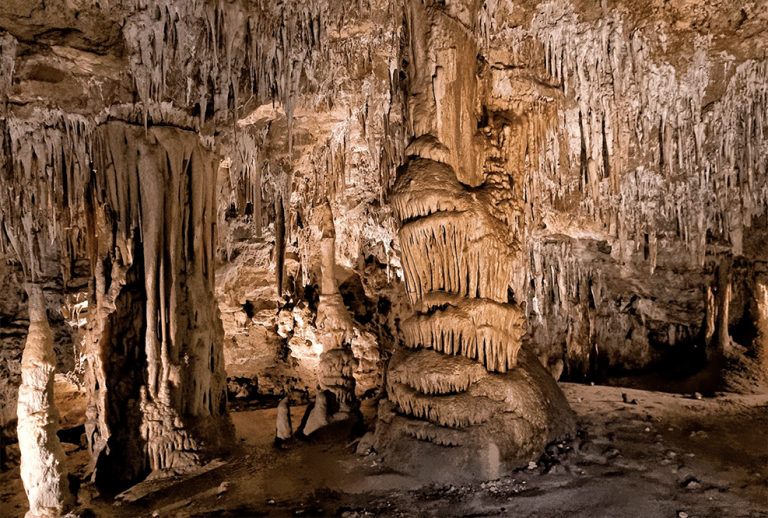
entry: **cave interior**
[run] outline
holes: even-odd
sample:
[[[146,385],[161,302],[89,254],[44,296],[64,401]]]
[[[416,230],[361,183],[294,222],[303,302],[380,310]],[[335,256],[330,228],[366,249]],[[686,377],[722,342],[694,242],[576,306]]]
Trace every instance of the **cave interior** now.
[[[688,0],[69,0],[2,0],[0,12],[0,515],[7,518],[108,517],[324,516],[768,517],[768,2]]]

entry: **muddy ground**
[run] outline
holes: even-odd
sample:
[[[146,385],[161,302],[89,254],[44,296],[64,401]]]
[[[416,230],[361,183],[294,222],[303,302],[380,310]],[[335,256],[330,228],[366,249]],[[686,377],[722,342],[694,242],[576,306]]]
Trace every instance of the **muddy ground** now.
[[[579,436],[573,441],[551,445],[539,461],[509,477],[460,486],[424,486],[406,474],[381,467],[380,455],[355,456],[355,444],[318,444],[295,442],[282,450],[273,445],[276,408],[233,412],[239,443],[233,456],[207,465],[204,471],[183,477],[143,482],[117,497],[99,495],[84,481],[79,489],[76,515],[105,517],[314,516],[360,517],[365,516],[462,517],[499,516],[556,517],[768,517],[768,395],[747,396],[720,394],[711,398],[600,386],[561,384],[579,419]],[[21,518],[28,509],[17,468],[2,473],[0,517]],[[88,460],[87,451],[77,444],[66,444],[70,472],[82,477]],[[374,404],[370,400],[363,408],[369,420],[374,419]],[[299,422],[305,407],[292,408],[294,424]]]

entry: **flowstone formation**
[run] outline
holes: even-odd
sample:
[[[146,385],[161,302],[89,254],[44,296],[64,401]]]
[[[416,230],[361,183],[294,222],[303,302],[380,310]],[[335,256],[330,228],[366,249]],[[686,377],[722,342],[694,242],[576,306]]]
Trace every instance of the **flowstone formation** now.
[[[226,408],[226,381],[222,350],[222,329],[213,297],[215,237],[215,158],[199,134],[166,126],[147,128],[115,120],[93,125],[83,118],[44,111],[41,119],[12,119],[7,122],[12,144],[3,155],[7,185],[3,192],[4,247],[14,251],[28,279],[50,279],[55,265],[68,277],[75,263],[86,256],[90,262],[91,281],[85,351],[87,365],[85,382],[89,393],[86,433],[91,452],[93,480],[115,489],[150,473],[176,473],[191,470],[208,457],[225,451],[233,432]],[[40,445],[56,454],[54,440]],[[51,475],[45,483],[54,488],[59,484]]]
[[[406,466],[428,481],[479,477],[494,478],[537,457],[549,442],[574,432],[574,416],[557,384],[523,343],[527,322],[511,291],[520,249],[517,237],[519,209],[514,193],[521,190],[522,171],[514,168],[497,172],[484,164],[486,142],[479,134],[475,102],[480,94],[474,72],[476,51],[465,21],[475,18],[471,6],[446,6],[413,2],[406,6],[414,57],[411,72],[411,103],[416,137],[406,150],[409,159],[393,191],[392,204],[401,225],[398,235],[408,296],[417,313],[402,324],[405,347],[397,351],[390,362],[387,380],[387,399],[380,404],[377,442],[388,463]]]

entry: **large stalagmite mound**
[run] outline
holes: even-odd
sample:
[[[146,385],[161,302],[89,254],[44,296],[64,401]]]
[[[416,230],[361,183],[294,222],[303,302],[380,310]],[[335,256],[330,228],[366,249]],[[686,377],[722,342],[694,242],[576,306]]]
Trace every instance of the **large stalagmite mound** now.
[[[473,363],[461,357],[446,358],[438,353],[423,349],[412,352],[400,349],[390,361],[389,398],[379,405],[379,421],[376,432],[376,447],[384,454],[387,465],[412,475],[421,481],[447,483],[478,479],[494,480],[538,459],[545,446],[552,441],[567,439],[573,432],[575,425],[574,416],[560,388],[532,353],[524,345],[514,369],[502,374],[472,368]],[[429,379],[434,371],[445,375],[437,379]]]
[[[443,6],[411,2],[406,7],[416,59],[409,68],[416,137],[406,150],[408,161],[393,190],[392,203],[400,225],[398,234],[407,294],[417,313],[402,324],[404,342],[409,351],[397,351],[390,361],[391,376],[386,381],[387,399],[380,404],[375,447],[384,454],[387,466],[415,474],[420,479],[446,481],[483,477],[494,479],[537,458],[548,442],[569,437],[575,430],[575,418],[560,388],[529,349],[522,349],[527,317],[516,301],[515,270],[521,268],[519,235],[524,235],[525,226],[516,194],[523,191],[524,171],[519,164],[510,164],[505,170],[492,172],[486,168],[490,135],[478,134],[477,106],[488,102],[475,77],[476,43],[467,38],[468,20],[476,16],[472,3]],[[522,116],[527,116],[532,106],[517,107]],[[479,363],[484,369],[473,369],[467,361]],[[452,8],[460,10],[458,18],[450,16]],[[519,120],[508,125],[521,129]]]

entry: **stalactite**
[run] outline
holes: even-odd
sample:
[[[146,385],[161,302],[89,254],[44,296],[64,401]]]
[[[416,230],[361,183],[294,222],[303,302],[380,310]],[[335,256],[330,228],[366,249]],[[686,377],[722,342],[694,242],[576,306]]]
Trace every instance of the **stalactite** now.
[[[285,212],[283,206],[283,201],[282,194],[278,194],[275,200],[275,212],[276,216],[275,227],[275,237],[276,243],[275,247],[276,261],[276,279],[278,294],[282,297],[284,286],[284,268],[286,243]]]
[[[18,42],[14,37],[4,32],[0,37],[0,113],[4,113],[8,95],[10,94],[14,72]]]
[[[610,191],[624,199],[636,199],[639,203],[617,207],[618,196],[612,199],[610,211],[601,211],[600,221],[608,224],[606,216],[617,214],[621,241],[634,240],[645,233],[644,227],[667,228],[667,221],[685,219],[679,225],[688,229],[686,237],[692,265],[701,267],[704,260],[701,232],[714,231],[730,240],[736,254],[741,253],[740,237],[743,219],[763,212],[767,204],[766,186],[748,190],[724,180],[732,170],[765,171],[765,165],[753,160],[756,155],[749,151],[767,146],[761,130],[755,133],[744,131],[750,121],[759,119],[753,110],[765,102],[765,62],[747,61],[738,66],[725,94],[707,114],[701,104],[715,65],[706,55],[711,43],[709,36],[700,36],[694,43],[695,51],[688,69],[683,73],[668,64],[650,59],[647,50],[657,43],[649,40],[643,29],[637,29],[627,37],[618,14],[603,17],[594,24],[580,21],[567,4],[549,2],[542,5],[528,32],[542,42],[545,70],[556,81],[563,85],[566,96],[575,95],[579,102],[580,125],[565,111],[566,123],[552,133],[555,141],[574,142],[574,135],[581,135],[582,149],[570,147],[571,164],[579,151],[610,179]],[[639,148],[651,146],[658,156],[659,171],[637,168],[638,183],[627,182],[630,142],[627,136],[633,134]],[[604,204],[599,200],[601,188],[591,188],[583,194],[586,208]],[[555,172],[555,196],[562,197],[568,187],[563,172]],[[544,170],[558,171],[555,155],[543,157]],[[650,206],[656,200],[663,200],[662,205],[654,208],[656,222],[648,221]],[[745,154],[733,154],[735,140],[744,142]],[[706,145],[707,140],[725,145]],[[718,220],[726,221],[719,229]],[[649,253],[649,262],[656,256]],[[653,142],[653,132],[659,137]]]

